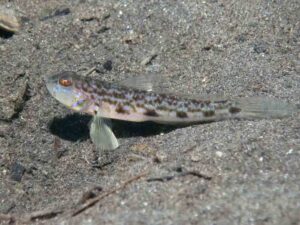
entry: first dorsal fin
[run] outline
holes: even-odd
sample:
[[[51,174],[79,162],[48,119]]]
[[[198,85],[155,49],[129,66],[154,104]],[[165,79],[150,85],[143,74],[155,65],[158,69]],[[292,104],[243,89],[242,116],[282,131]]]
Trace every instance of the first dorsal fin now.
[[[192,94],[187,92],[177,91],[174,90],[174,83],[169,79],[168,79],[166,75],[153,73],[145,73],[147,74],[132,76],[119,82],[118,85],[125,86],[127,87],[150,92],[161,93],[172,95],[188,99],[209,100],[213,101],[214,100],[222,100],[226,99],[224,96],[224,94],[220,93],[217,95],[211,95],[203,93]],[[179,85],[182,85],[182,83],[178,84],[176,84],[175,87]],[[173,88],[170,87],[173,86]]]
[[[166,81],[163,75],[148,73],[142,75],[138,75],[131,77],[127,78],[119,82],[119,85],[128,87],[140,90],[151,91],[156,92],[160,92],[167,88],[166,85]]]

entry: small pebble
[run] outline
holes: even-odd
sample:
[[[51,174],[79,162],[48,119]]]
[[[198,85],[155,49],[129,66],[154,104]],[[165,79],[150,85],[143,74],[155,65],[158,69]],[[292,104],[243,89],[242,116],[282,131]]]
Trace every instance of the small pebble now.
[[[219,151],[215,151],[217,152],[215,153],[218,157],[222,157],[223,156],[223,152]]]
[[[293,153],[293,149],[289,149],[289,150],[286,154],[288,155]]]
[[[191,157],[191,161],[195,162],[199,162],[201,159],[201,158],[199,154],[193,154]]]
[[[112,61],[111,60],[107,60],[103,65],[103,68],[108,71],[111,71],[112,69]]]
[[[20,182],[25,171],[25,167],[19,163],[18,162],[14,162],[11,167],[11,173],[10,178],[15,181]]]
[[[167,161],[167,157],[166,153],[162,152],[157,152],[155,155],[155,162],[160,163],[166,161]]]
[[[267,54],[268,52],[268,47],[266,43],[260,42],[262,43],[256,43],[253,45],[253,49],[255,53],[261,54],[263,53]]]

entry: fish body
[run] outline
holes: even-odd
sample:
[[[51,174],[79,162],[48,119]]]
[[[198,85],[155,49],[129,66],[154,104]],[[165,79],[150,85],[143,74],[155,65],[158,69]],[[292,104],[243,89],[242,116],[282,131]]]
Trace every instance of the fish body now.
[[[237,102],[228,100],[207,100],[179,97],[175,95],[151,92],[127,87],[105,82],[101,82],[81,77],[72,72],[65,72],[60,74],[49,77],[46,83],[48,89],[53,96],[59,101],[76,111],[84,112],[93,115],[99,114],[102,117],[137,122],[148,121],[152,121],[160,123],[194,123],[204,121],[213,121],[228,118],[240,117],[243,109],[238,106]]]

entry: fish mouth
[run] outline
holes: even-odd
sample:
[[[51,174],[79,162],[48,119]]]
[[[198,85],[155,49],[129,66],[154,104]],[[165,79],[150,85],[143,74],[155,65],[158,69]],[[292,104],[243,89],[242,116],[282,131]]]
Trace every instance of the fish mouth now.
[[[50,75],[45,75],[43,78],[44,82],[47,84],[52,83],[56,84],[58,82],[59,78],[61,75],[62,74],[52,74]]]

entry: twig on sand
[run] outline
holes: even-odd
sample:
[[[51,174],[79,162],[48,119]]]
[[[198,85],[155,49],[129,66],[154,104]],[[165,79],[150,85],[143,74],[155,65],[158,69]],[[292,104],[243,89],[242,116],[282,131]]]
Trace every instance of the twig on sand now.
[[[34,221],[39,220],[50,219],[57,216],[58,214],[62,214],[63,212],[63,210],[53,209],[51,210],[46,210],[36,211],[32,213],[31,212],[26,220],[29,221]],[[26,219],[26,216],[25,217]]]
[[[93,67],[89,69],[84,73],[84,77],[88,76],[89,75],[95,71],[96,69],[95,65],[94,67]]]
[[[2,220],[3,221],[7,221],[9,225],[10,224],[18,223],[19,224],[27,224],[31,222],[36,222],[34,221],[41,220],[50,219],[57,216],[59,214],[63,213],[63,211],[62,210],[52,209],[51,210],[47,209],[49,210],[44,210],[38,211],[23,215],[24,216],[19,216],[12,214],[0,214],[0,224]]]
[[[91,207],[101,200],[108,196],[117,192],[118,191],[123,189],[128,185],[135,181],[140,179],[148,174],[147,172],[144,172],[140,174],[129,179],[122,184],[122,185],[107,192],[92,199],[86,203],[78,209],[75,210],[72,214],[73,217],[79,214],[87,209]]]

